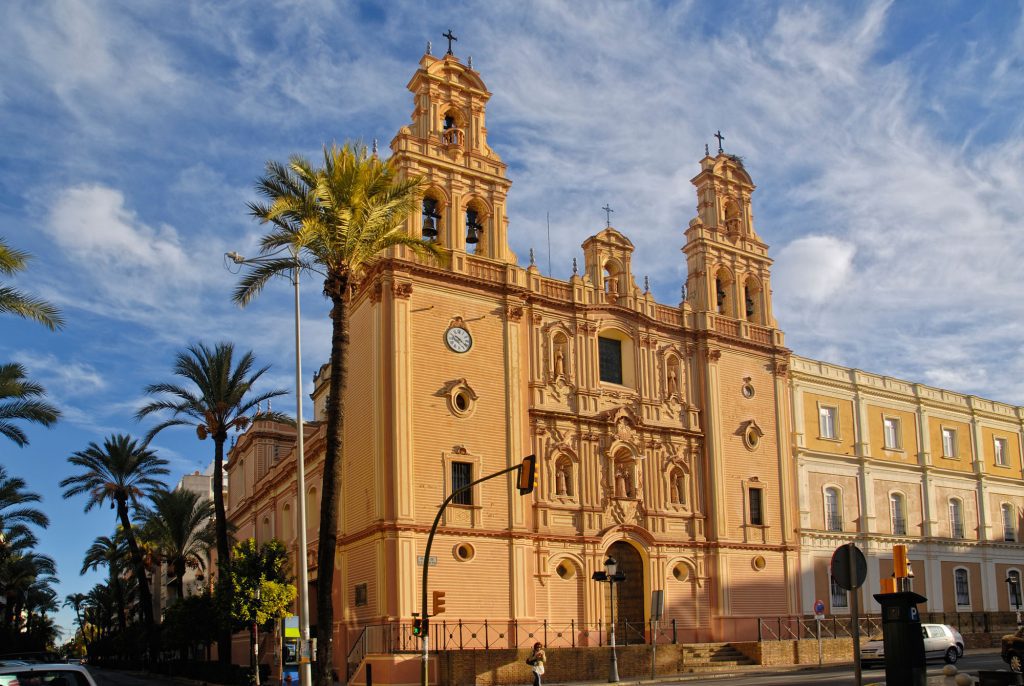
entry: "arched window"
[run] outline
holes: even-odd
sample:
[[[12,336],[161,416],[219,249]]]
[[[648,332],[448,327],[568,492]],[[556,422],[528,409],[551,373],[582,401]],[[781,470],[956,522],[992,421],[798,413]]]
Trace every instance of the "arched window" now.
[[[727,316],[735,316],[735,310],[731,293],[733,282],[732,276],[726,268],[721,268],[717,273],[715,279],[715,283],[716,311],[720,314]]]
[[[1010,607],[1014,609],[1019,609],[1024,602],[1022,602],[1021,575],[1019,570],[1009,570],[1006,580]]]
[[[962,501],[957,498],[951,498],[948,505],[949,509],[950,527],[950,537],[961,539],[965,537],[963,518],[963,508]]]
[[[954,580],[956,603],[958,607],[970,607],[970,591],[968,570],[962,568],[957,568],[954,572]]]
[[[824,494],[825,520],[825,527],[827,531],[842,531],[843,527],[840,494],[839,489],[834,487],[825,488]]]
[[[1005,541],[1012,542],[1017,540],[1017,531],[1015,511],[1014,507],[1006,502],[1001,505],[1001,516],[1004,532],[1003,536]]]
[[[604,290],[611,302],[614,302],[617,297],[622,294],[625,287],[623,280],[622,270],[617,262],[610,260],[604,264]]]
[[[891,533],[895,535],[906,535],[907,531],[905,500],[903,494],[896,492],[890,494],[890,505]]]
[[[761,323],[760,311],[761,307],[760,287],[756,281],[752,278],[747,280],[744,286],[744,314],[747,321],[755,323]]]
[[[307,496],[306,509],[306,525],[307,535],[311,534],[317,530],[319,507],[318,490],[314,487],[309,489]]]
[[[444,116],[442,123],[441,140],[442,144],[447,146],[454,145],[462,146],[464,133],[459,126],[459,118],[456,110],[449,110]]]
[[[598,344],[599,377],[601,382],[635,387],[635,381],[633,347],[633,339],[620,330],[608,328],[599,333]]]

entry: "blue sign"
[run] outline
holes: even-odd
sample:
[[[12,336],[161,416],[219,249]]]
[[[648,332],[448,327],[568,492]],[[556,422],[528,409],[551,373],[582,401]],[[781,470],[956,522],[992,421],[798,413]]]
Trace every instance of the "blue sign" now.
[[[814,610],[815,614],[824,614],[825,610],[825,605],[823,601],[819,599],[815,602],[814,606]]]

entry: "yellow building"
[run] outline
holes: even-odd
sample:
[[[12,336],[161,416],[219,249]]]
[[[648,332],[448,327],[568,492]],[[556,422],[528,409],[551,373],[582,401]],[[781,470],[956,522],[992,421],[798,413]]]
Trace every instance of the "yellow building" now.
[[[343,663],[353,629],[372,622],[409,623],[419,608],[421,564],[430,564],[430,589],[447,592],[445,622],[496,627],[508,643],[526,643],[544,624],[578,645],[595,645],[610,618],[608,586],[590,580],[611,554],[627,575],[619,587],[616,614],[632,641],[643,639],[654,591],[664,591],[666,621],[675,620],[678,641],[724,640],[756,631],[756,616],[800,613],[798,517],[787,372],[791,355],[773,318],[768,249],[756,232],[750,203],[754,185],[739,159],[723,153],[701,159],[694,179],[698,216],[681,218],[678,239],[688,265],[685,303],[664,305],[635,283],[630,239],[609,224],[583,240],[583,267],[566,281],[544,277],[534,265],[520,266],[508,246],[506,166],[487,143],[486,106],[490,96],[479,74],[454,57],[425,55],[407,87],[413,95],[412,121],[391,142],[391,152],[404,173],[428,179],[423,211],[407,227],[412,235],[432,237],[452,255],[447,266],[420,263],[400,249],[376,263],[353,295],[336,587],[337,661]],[[259,422],[241,438],[230,454],[229,514],[242,536],[277,537],[295,550],[297,523],[292,437],[285,427]],[[539,458],[540,488],[527,498],[519,496],[510,477],[482,483],[445,511],[429,561],[423,559],[426,536],[439,505],[454,487],[516,464],[530,452]],[[312,425],[307,443],[311,551],[315,551],[324,427]],[[314,394],[315,418],[322,419],[326,388],[321,370]]]
[[[828,561],[836,546],[855,539],[868,558],[866,609],[877,614],[880,608],[869,595],[878,591],[880,579],[892,575],[892,545],[908,544],[914,575],[914,590],[929,598],[924,610],[935,612],[1009,611],[1014,605],[1008,578],[1014,578],[1019,593],[1024,554],[1020,541],[1020,514],[1024,505],[1021,446],[1022,408],[794,356],[792,360],[792,394],[794,425],[794,449],[800,481],[800,510],[803,606],[808,609],[819,598],[832,614],[848,613],[846,594],[830,584]]]

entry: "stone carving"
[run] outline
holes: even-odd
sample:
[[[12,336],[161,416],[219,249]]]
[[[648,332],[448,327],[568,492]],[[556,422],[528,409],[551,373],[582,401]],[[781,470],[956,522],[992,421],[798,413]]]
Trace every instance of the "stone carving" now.
[[[567,484],[568,479],[567,477],[568,465],[561,463],[556,470],[556,495],[560,496],[564,496],[568,495]]]
[[[560,343],[556,347],[555,352],[554,373],[556,377],[563,377],[565,372],[564,365],[564,360],[565,354]]]
[[[413,291],[412,283],[394,283],[392,287],[393,295],[398,298],[406,299],[410,298]]]
[[[518,305],[507,305],[506,310],[506,316],[508,320],[516,322],[520,321],[523,315],[523,307]]]

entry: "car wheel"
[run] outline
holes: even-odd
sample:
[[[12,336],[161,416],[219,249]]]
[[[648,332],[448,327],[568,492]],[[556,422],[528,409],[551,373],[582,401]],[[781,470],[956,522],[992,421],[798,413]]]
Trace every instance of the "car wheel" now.
[[[959,654],[956,647],[954,646],[948,648],[945,653],[944,659],[947,664],[955,664],[959,658]]]
[[[1020,656],[1015,653],[1011,653],[1008,658],[1007,661],[1011,671],[1018,673],[1022,671],[1022,661]]]

